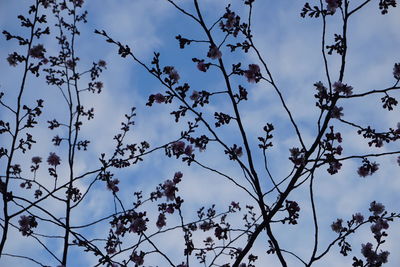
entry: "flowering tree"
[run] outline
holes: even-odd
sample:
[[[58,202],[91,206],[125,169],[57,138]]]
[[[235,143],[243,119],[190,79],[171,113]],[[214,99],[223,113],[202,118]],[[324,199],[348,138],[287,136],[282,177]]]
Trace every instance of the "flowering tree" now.
[[[175,63],[166,63],[161,53],[155,52],[150,64],[140,58],[129,45],[114,39],[112,32],[98,29],[95,33],[117,48],[119,56],[133,61],[160,85],[160,91],[149,93],[146,105],[150,111],[165,103],[171,108],[172,123],[181,130],[179,135],[161,144],[142,140],[135,142],[127,141],[134,122],[136,108],[131,109],[112,140],[115,144],[112,149],[95,156],[88,167],[79,164],[92,156],[90,148],[99,136],[85,137],[84,128],[96,115],[92,104],[105,87],[99,76],[110,67],[102,58],[87,66],[79,56],[77,41],[81,34],[79,25],[87,22],[88,14],[84,9],[84,0],[35,0],[26,14],[17,16],[27,34],[2,31],[7,41],[16,41],[20,49],[8,53],[7,62],[13,68],[19,68],[22,74],[18,85],[0,94],[0,103],[3,110],[0,122],[1,145],[0,149],[1,171],[0,190],[2,194],[0,261],[12,258],[44,266],[74,266],[76,255],[90,254],[94,266],[138,266],[156,264],[160,266],[265,266],[270,260],[277,266],[316,266],[338,247],[342,256],[351,256],[347,264],[354,266],[380,266],[392,261],[386,246],[389,224],[400,216],[398,211],[388,211],[378,198],[364,204],[367,212],[351,211],[348,218],[330,218],[330,225],[323,224],[318,214],[319,200],[315,183],[326,176],[340,175],[345,165],[355,161],[360,165],[353,173],[363,179],[377,172],[381,165],[375,160],[395,157],[400,166],[400,151],[393,145],[400,137],[400,123],[386,130],[380,130],[380,124],[364,126],[359,117],[345,116],[349,103],[377,96],[385,112],[396,112],[396,95],[400,78],[400,63],[393,62],[393,78],[389,85],[368,90],[359,89],[345,79],[350,41],[348,31],[351,20],[375,1],[321,0],[304,4],[299,16],[322,24],[321,46],[323,77],[315,79],[313,96],[316,116],[307,122],[314,130],[308,133],[296,118],[297,111],[288,102],[288,92],[281,88],[255,37],[253,18],[259,1],[243,0],[237,11],[229,4],[217,18],[206,19],[201,2],[196,0],[189,6],[172,0],[166,0],[180,15],[197,26],[192,36],[176,35],[180,50],[192,50],[191,61],[198,73],[212,77],[219,89],[208,90],[194,88],[184,76]],[[283,121],[264,121],[261,136],[255,136],[248,128],[244,111],[251,99],[252,88],[267,88],[272,90],[289,126],[294,144],[284,153],[276,152],[276,136],[288,133],[279,126]],[[192,178],[182,169],[205,171],[211,175],[221,177],[241,195],[231,195],[226,210],[217,202],[209,207],[185,208],[192,201],[182,188],[185,181]],[[167,161],[176,160],[181,168],[162,176],[168,176],[149,191],[139,188],[127,195],[123,193],[130,181],[115,177],[123,176],[122,169],[130,170],[140,166],[163,150]],[[55,111],[47,111],[49,115],[58,117],[44,121],[49,131],[55,132],[51,140],[55,148],[44,152],[35,145],[41,138],[34,130],[43,129],[41,118],[47,99],[25,99],[31,82],[30,76],[44,77],[48,86],[59,93]],[[86,218],[82,224],[76,213],[90,209],[89,199],[99,197],[100,188],[107,188],[111,200],[105,208],[106,215],[94,218]],[[32,239],[46,251],[47,260],[26,254],[22,248],[8,250],[17,230],[20,238]],[[302,219],[307,216],[308,246],[306,251],[300,251],[283,241],[286,231],[294,231],[293,239],[303,231]],[[365,143],[361,152],[354,150],[346,140],[349,130]],[[377,13],[388,14],[396,5],[396,0],[379,0]],[[353,244],[353,238],[364,229],[369,229],[368,240]],[[327,34],[330,20],[336,19],[333,37]],[[275,167],[270,163],[274,157],[282,157],[286,161]],[[176,249],[170,250],[164,239],[173,238]],[[209,159],[218,152],[218,164]],[[30,154],[29,164],[23,157]],[[331,231],[328,241],[325,233]],[[307,199],[298,195],[300,190]]]

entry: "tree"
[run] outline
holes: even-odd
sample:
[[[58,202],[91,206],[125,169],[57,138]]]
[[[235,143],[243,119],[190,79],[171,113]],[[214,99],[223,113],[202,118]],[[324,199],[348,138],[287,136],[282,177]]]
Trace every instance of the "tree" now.
[[[400,137],[400,125],[395,118],[400,76],[400,59],[393,59],[388,44],[395,38],[382,29],[374,34],[384,35],[376,54],[371,50],[360,63],[352,44],[363,41],[353,37],[352,22],[361,23],[364,9],[388,24],[388,18],[398,19],[395,0],[366,1],[331,0],[303,3],[296,9],[304,24],[320,25],[309,45],[316,60],[304,51],[309,64],[319,63],[310,74],[286,65],[289,70],[303,73],[276,74],[273,60],[277,46],[261,47],[265,29],[264,12],[277,12],[270,4],[252,0],[224,4],[225,10],[214,9],[207,5],[221,5],[195,0],[186,3],[170,0],[160,1],[190,26],[165,23],[167,33],[173,29],[176,48],[160,46],[150,59],[141,54],[139,45],[125,43],[104,25],[86,25],[92,2],[80,0],[32,0],[26,12],[18,16],[20,29],[4,30],[3,35],[12,45],[5,59],[19,78],[3,77],[6,83],[0,96],[1,109],[0,188],[2,199],[0,262],[46,266],[248,266],[318,266],[323,263],[337,265],[339,253],[345,256],[345,264],[355,266],[399,265],[388,251],[393,238],[387,233],[397,225],[391,222],[400,217],[393,198],[382,196],[395,194],[396,177],[383,178],[378,174],[400,165],[396,142]],[[124,118],[106,117],[119,107],[96,104],[104,88],[107,98],[112,97],[124,104],[131,95],[117,96],[110,90],[118,80],[110,79],[103,83],[100,77],[113,69],[111,62],[128,68],[128,62],[118,63],[117,57],[92,61],[89,57],[98,49],[117,49],[118,56],[133,62],[137,81],[121,75],[127,86],[137,82],[142,92],[135,93],[135,107],[127,110]],[[392,60],[379,79],[365,72],[376,58],[388,59]],[[280,14],[289,21],[293,3],[279,3]],[[293,54],[278,60],[293,60],[292,65],[299,67],[307,63],[294,61],[297,56]],[[326,200],[342,202],[346,209],[338,211],[334,209],[335,203]],[[155,8],[158,2],[139,2],[135,4]],[[286,82],[292,76],[305,76],[294,83]],[[158,124],[171,115],[173,119],[163,126]],[[310,48],[291,44],[297,51]],[[38,246],[44,253],[39,256],[33,246]],[[339,189],[345,191],[337,195],[331,191]],[[91,50],[81,43],[90,41]],[[268,27],[281,27],[271,21]],[[357,198],[357,190],[366,195]],[[340,184],[353,187],[347,191]],[[114,137],[103,136],[115,131]],[[323,194],[333,194],[333,200]],[[364,192],[369,187],[373,193]]]

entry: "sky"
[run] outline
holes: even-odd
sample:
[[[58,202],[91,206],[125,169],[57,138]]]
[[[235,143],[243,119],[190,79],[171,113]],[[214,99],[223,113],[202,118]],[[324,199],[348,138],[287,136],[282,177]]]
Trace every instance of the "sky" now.
[[[215,68],[205,73],[198,71],[192,57],[206,58],[208,47],[205,43],[193,43],[186,49],[180,50],[175,35],[201,40],[206,38],[197,24],[177,11],[167,0],[106,0],[100,1],[86,0],[83,6],[88,12],[88,23],[81,26],[81,35],[77,41],[77,51],[82,69],[101,59],[107,61],[107,69],[100,76],[105,88],[101,94],[83,96],[83,103],[95,108],[95,119],[86,123],[81,134],[91,140],[88,151],[77,154],[76,173],[83,173],[99,166],[98,158],[101,153],[111,154],[114,146],[113,137],[119,130],[121,122],[132,106],[137,108],[134,128],[127,138],[132,142],[148,141],[153,148],[180,137],[180,132],[186,128],[185,120],[177,125],[170,113],[177,105],[155,105],[150,108],[145,105],[150,94],[164,93],[165,89],[140,66],[132,60],[119,57],[116,48],[94,33],[95,29],[104,30],[116,40],[129,45],[136,56],[146,63],[150,63],[154,52],[161,52],[161,64],[174,66],[181,77],[179,84],[188,82],[193,90],[224,91],[224,80]],[[321,19],[300,18],[300,13],[305,1],[265,1],[255,0],[252,25],[255,43],[266,61],[300,129],[306,144],[310,145],[316,133],[316,122],[319,113],[315,103],[313,83],[320,81],[326,83],[321,50]],[[378,158],[380,169],[374,176],[360,178],[356,172],[361,160],[346,161],[339,173],[332,176],[323,167],[316,173],[315,194],[321,232],[320,243],[322,248],[337,236],[329,227],[338,218],[348,219],[356,212],[367,214],[370,201],[375,200],[384,204],[389,211],[399,211],[400,177],[396,157]],[[222,177],[196,166],[188,166],[179,160],[169,158],[161,150],[147,156],[137,165],[114,172],[120,181],[120,198],[128,207],[133,202],[133,192],[141,190],[147,195],[160,183],[171,178],[176,171],[182,171],[184,175],[178,194],[184,198],[183,211],[186,218],[195,218],[197,209],[215,204],[217,211],[225,211],[232,200],[240,202],[242,207],[255,204],[244,192]],[[400,62],[399,45],[400,8],[392,9],[384,17],[380,13],[377,1],[373,1],[350,19],[348,55],[344,82],[354,87],[354,94],[394,85],[392,71],[394,63]],[[257,147],[257,137],[263,134],[262,128],[267,122],[275,125],[273,146],[268,152],[268,161],[272,175],[279,180],[288,175],[293,165],[288,159],[289,149],[300,145],[274,90],[265,82],[250,85],[244,77],[234,78],[234,84],[241,84],[248,89],[249,100],[239,105],[244,125],[253,150],[257,169],[262,174],[261,185],[264,190],[271,189],[271,184],[263,168],[262,153]],[[42,78],[29,77],[24,103],[33,103],[38,97],[45,100],[45,107],[38,127],[33,130],[37,143],[27,154],[17,154],[16,159],[28,175],[31,156],[40,156],[46,158],[49,152],[55,152],[63,158],[67,153],[64,147],[55,148],[50,142],[54,134],[47,128],[46,121],[65,116],[67,108],[57,88],[48,86]],[[299,224],[294,226],[276,224],[272,227],[283,247],[307,258],[310,254],[313,234],[308,186],[296,189],[288,199],[298,201],[301,208]],[[343,100],[344,118],[362,125],[372,125],[381,130],[396,127],[399,116],[398,107],[389,112],[381,108],[380,94],[361,99]],[[102,183],[96,183],[82,204],[73,214],[73,225],[81,225],[95,220],[111,213],[114,206],[112,195]],[[0,37],[0,90],[5,92],[4,100],[14,104],[21,76],[21,67],[9,67],[5,58],[18,48],[14,42],[7,42]],[[217,145],[210,145],[206,152],[195,151],[197,160],[237,178],[239,182],[249,188],[240,169],[223,152]],[[6,249],[6,253],[25,253],[50,266],[57,266],[57,262],[31,238],[22,237],[18,230],[12,230]],[[361,244],[374,239],[367,226],[350,239],[353,249],[351,256],[343,257],[336,245],[328,255],[314,266],[351,266],[353,255],[360,256]],[[344,155],[398,150],[396,143],[378,150],[370,147],[353,129],[334,120],[335,129],[342,131]],[[12,32],[21,32],[16,18],[32,1],[0,0],[0,28]],[[241,1],[201,0],[200,5],[207,25],[212,25],[224,12],[227,5],[232,3],[232,10],[244,18],[247,11]],[[154,240],[178,264],[184,260],[181,231],[171,231]],[[400,266],[399,246],[396,237],[400,232],[400,222],[391,223],[387,240],[382,248],[391,252],[388,267]],[[226,67],[241,60],[243,66],[260,63],[254,53],[231,52],[224,46],[221,50]],[[267,255],[266,235],[261,235],[252,252],[259,256],[256,266],[280,266],[275,256]],[[70,266],[94,266],[98,260],[78,248],[71,248]],[[215,111],[230,110],[229,103],[220,96],[202,110],[211,120]],[[217,130],[229,144],[240,143],[237,128],[232,124]],[[110,226],[105,222],[82,232],[90,237],[106,238]],[[333,34],[340,32],[339,14],[328,18],[327,44],[333,43]],[[1,257],[0,266],[32,266],[31,262],[19,258]],[[340,61],[339,55],[327,56],[333,79],[337,81]],[[39,42],[45,43],[48,55],[58,50],[53,37],[46,37]],[[56,201],[47,201],[46,208],[61,217],[63,208]],[[156,204],[148,206],[151,231],[157,230],[154,224],[157,213]],[[44,223],[36,229],[41,233],[62,233],[49,224]],[[145,266],[167,266],[159,257],[149,256]],[[194,12],[192,1],[179,0],[175,2],[189,12]],[[61,243],[43,239],[59,256],[62,250]],[[47,174],[43,164],[40,176],[44,184],[51,186],[53,181]],[[289,266],[301,266],[295,258],[285,255]],[[233,225],[241,224],[241,213],[231,217]],[[90,177],[77,185],[84,190],[94,177]],[[1,108],[0,119],[8,119],[11,115]],[[178,223],[176,216],[168,216],[167,224]],[[217,27],[214,31],[217,41],[224,37]],[[67,172],[66,159],[59,168],[60,173]],[[194,238],[200,242],[208,235],[198,233]],[[6,145],[8,139],[0,136],[0,143]],[[190,266],[201,266],[193,258]],[[274,201],[276,196],[267,197],[267,201]],[[352,7],[361,1],[352,0]],[[0,166],[4,166],[4,159],[0,159]]]

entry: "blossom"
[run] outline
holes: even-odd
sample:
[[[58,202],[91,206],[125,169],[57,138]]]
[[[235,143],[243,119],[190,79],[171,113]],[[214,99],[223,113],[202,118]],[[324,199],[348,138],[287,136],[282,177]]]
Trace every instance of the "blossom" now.
[[[169,75],[169,79],[170,78],[172,82],[177,83],[180,78],[180,76],[176,70],[173,66],[168,66],[164,67],[164,70],[163,70],[165,74]]]
[[[173,182],[176,184],[180,182],[182,177],[183,177],[183,176],[182,172],[176,172],[174,175]]]
[[[38,44],[38,45],[32,47],[29,51],[29,55],[33,57],[33,58],[42,59],[44,58],[44,54],[46,51],[43,45],[42,44]]]
[[[184,151],[184,154],[188,156],[191,156],[193,152],[193,147],[190,145],[186,146],[186,147]]]
[[[202,60],[198,62],[197,66],[198,70],[203,71],[201,72],[206,72],[209,66],[209,65],[204,63],[204,60]]]
[[[343,116],[344,115],[342,111],[343,111],[343,107],[340,107],[334,106],[331,112],[331,118],[340,119],[342,115]]]
[[[159,229],[160,229],[166,225],[166,219],[165,214],[161,213],[160,213],[157,220],[156,225]]]
[[[303,151],[300,151],[300,149],[295,147],[295,148],[288,149],[291,155],[289,158],[296,166],[304,163],[304,155]]]
[[[179,155],[183,153],[184,153],[185,149],[185,143],[182,141],[177,141],[172,144],[172,149],[173,153]]]
[[[329,168],[327,169],[328,173],[330,173],[332,175],[338,173],[339,170],[341,169],[342,163],[341,164],[338,160],[334,159],[334,160],[329,162]]]
[[[73,2],[76,6],[81,7],[82,7],[82,6],[84,2],[84,0],[73,0]]]
[[[365,159],[363,161],[363,165],[359,167],[358,171],[356,172],[358,173],[360,177],[365,177],[371,175],[376,172],[379,168],[379,164],[375,162],[371,163],[369,160]]]
[[[385,206],[383,204],[379,203],[378,203],[375,201],[374,201],[370,203],[370,206],[369,211],[373,212],[374,215],[377,216],[385,211]]]
[[[136,264],[135,266],[139,266],[144,264],[144,259],[145,253],[141,251],[140,254],[137,254],[136,251],[130,256],[130,260],[131,258],[132,262]]]
[[[325,1],[327,4],[327,10],[331,12],[331,13],[335,13],[336,9],[341,5],[341,0],[325,0]]]
[[[243,154],[243,152],[242,147],[239,147],[235,148],[233,152],[237,157],[241,157]]]
[[[221,52],[218,48],[217,46],[213,45],[212,47],[211,45],[208,53],[207,56],[211,58],[212,59],[220,59],[222,57],[222,53]]]
[[[19,226],[19,231],[22,232],[23,236],[28,236],[32,234],[32,228],[36,228],[37,227],[37,223],[35,219],[35,217],[22,215],[20,218],[20,220],[18,221],[20,228]]]
[[[154,99],[156,103],[161,103],[165,102],[166,99],[165,96],[161,95],[163,94],[158,93],[154,95]]]
[[[400,77],[400,63],[396,63],[394,66],[393,70],[393,74],[396,80],[397,78],[399,81]]]
[[[343,229],[342,222],[343,224],[343,220],[341,219],[337,219],[336,222],[332,223],[331,226],[332,231],[337,232],[335,233],[340,233]]]
[[[352,216],[354,221],[358,224],[360,224],[364,221],[364,217],[361,213],[357,213]]]
[[[224,14],[223,18],[226,19],[224,24],[223,20],[222,22],[221,20],[220,25],[221,28],[232,29],[235,25],[235,24],[239,22],[240,18],[238,15],[237,17],[235,13],[229,10]]]
[[[21,62],[20,58],[18,54],[14,52],[13,54],[9,54],[7,58],[7,60],[10,66],[15,67],[17,66],[18,62]]]
[[[176,187],[174,182],[170,180],[166,180],[163,185],[164,192],[163,193],[165,197],[166,195],[167,200],[171,200],[171,201],[175,199],[175,191],[177,191],[177,187]]]
[[[98,81],[94,83],[94,87],[100,91],[103,87],[104,86],[102,82],[100,81]]]
[[[239,207],[239,202],[236,202],[232,201],[231,204],[232,209],[241,210],[240,205]]]
[[[42,162],[42,158],[37,156],[33,157],[32,158],[32,163],[37,164],[41,163]]]
[[[371,226],[371,232],[378,236],[381,235],[381,231],[384,229],[388,229],[389,227],[389,225],[387,221],[388,220],[380,219],[378,221],[372,225]]]
[[[373,245],[372,244],[368,242],[367,244],[362,244],[362,247],[361,252],[366,259],[369,264],[368,266],[381,266],[382,264],[387,262],[388,257],[390,253],[387,251],[382,251],[381,253],[377,254],[377,252],[373,249]]]
[[[48,8],[50,5],[54,3],[54,0],[41,0],[41,4],[42,4],[44,8]]]
[[[247,78],[248,82],[253,83],[257,82],[259,81],[261,77],[260,68],[257,64],[249,64],[249,69],[245,71],[244,72],[245,77]]]
[[[196,91],[193,91],[192,95],[190,97],[191,100],[196,101],[198,98],[199,100],[200,95],[198,91],[194,90]]]
[[[52,152],[51,152],[47,160],[47,163],[52,166],[56,166],[61,164],[60,163],[61,160],[59,156]]]
[[[118,192],[119,191],[119,187],[117,185],[119,184],[119,180],[118,179],[114,179],[107,182],[107,188],[114,193]]]
[[[98,66],[104,68],[106,68],[106,61],[102,60],[99,60],[98,62]]]
[[[121,235],[123,232],[124,234],[125,228],[123,223],[117,223],[116,226],[115,234],[117,235]]]
[[[65,64],[66,64],[66,66],[70,69],[74,69],[75,65],[76,67],[76,62],[74,60],[68,59],[70,60],[67,60]]]
[[[130,232],[139,233],[143,232],[147,230],[146,221],[141,217],[137,217],[137,218],[133,220],[129,228]]]
[[[353,87],[343,83],[339,81],[338,81],[333,84],[334,92],[339,94],[342,93],[346,96],[348,96],[352,95],[352,93]]]

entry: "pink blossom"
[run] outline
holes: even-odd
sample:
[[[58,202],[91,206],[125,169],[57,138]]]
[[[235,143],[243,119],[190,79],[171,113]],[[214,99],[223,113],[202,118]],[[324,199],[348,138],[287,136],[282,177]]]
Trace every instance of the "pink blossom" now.
[[[157,220],[156,225],[159,229],[160,229],[166,225],[166,219],[165,214],[161,213],[160,213]]]
[[[213,59],[220,59],[222,56],[222,54],[220,50],[214,45],[215,46],[211,46],[209,51],[207,55],[207,56]]]
[[[106,68],[106,61],[102,60],[99,60],[98,62],[98,66],[104,68]]]
[[[186,146],[186,147],[184,151],[184,154],[188,155],[186,156],[191,156],[193,152],[193,147],[190,145]]]
[[[258,82],[261,78],[260,67],[256,64],[250,64],[248,70],[244,71],[244,74],[248,81],[248,82],[253,83]]]
[[[171,201],[175,199],[175,191],[177,191],[177,189],[174,182],[170,180],[166,180],[163,185],[164,192],[163,193],[165,197],[166,195],[167,200],[169,200]]]
[[[44,58],[44,54],[46,51],[43,45],[42,44],[38,44],[38,45],[32,47],[29,51],[29,55],[33,57],[33,58],[42,59]]]
[[[131,261],[137,265],[134,266],[139,266],[144,264],[144,259],[145,253],[141,251],[140,254],[137,254],[136,250],[130,257]]]
[[[36,228],[38,224],[37,223],[35,219],[35,217],[22,215],[20,218],[20,220],[18,221],[20,228],[19,226],[19,231],[22,232],[23,236],[28,236],[32,234],[32,228]]]
[[[177,83],[180,78],[180,76],[176,70],[173,66],[168,66],[164,67],[164,73],[168,75],[169,75],[170,80],[175,83]]]
[[[370,206],[369,211],[373,212],[374,215],[377,216],[385,211],[385,206],[382,204],[375,201],[374,201],[372,202],[371,202]]]
[[[364,220],[364,216],[360,213],[357,213],[353,215],[353,219],[357,224],[361,224]]]
[[[16,67],[19,61],[18,58],[18,54],[14,53],[13,54],[9,54],[7,58],[7,60],[10,66],[15,67]]]
[[[198,70],[203,71],[201,72],[206,72],[208,68],[207,64],[204,63],[204,60],[200,61],[199,61],[197,65]]]
[[[334,232],[339,233],[340,233],[343,228],[342,224],[343,222],[343,220],[341,219],[337,219],[336,222],[332,223],[331,228]]]
[[[196,91],[193,91],[192,95],[190,97],[191,100],[196,101],[200,96],[199,92],[195,90]]]
[[[178,154],[179,155],[183,153],[184,153],[185,149],[185,143],[182,141],[177,141],[172,144],[172,149],[174,154]]]
[[[343,83],[339,81],[338,81],[333,84],[334,92],[339,94],[342,93],[347,96],[353,95],[352,94],[353,87]]]
[[[139,217],[137,217],[137,218],[133,220],[129,228],[130,232],[139,233],[143,232],[147,230],[146,222],[143,218]]]
[[[181,181],[181,179],[183,176],[182,172],[176,172],[174,175],[173,181],[176,185],[177,184]]]
[[[107,188],[114,193],[118,192],[119,191],[119,187],[117,185],[119,184],[119,180],[117,179],[112,179],[114,180],[109,180],[111,181],[107,182]]]
[[[51,152],[47,160],[47,163],[52,166],[56,166],[61,164],[60,163],[61,160],[59,156],[52,152]]]
[[[32,158],[32,163],[37,164],[41,163],[42,162],[42,158],[37,156],[33,157]]]
[[[333,13],[335,13],[337,8],[341,5],[341,0],[325,0],[325,1],[327,4],[327,10]]]
[[[161,103],[165,102],[166,99],[162,94],[158,93],[154,95],[154,99],[156,103]]]

